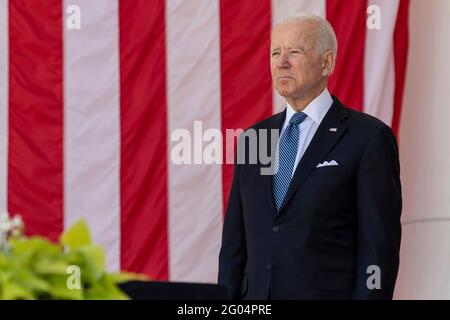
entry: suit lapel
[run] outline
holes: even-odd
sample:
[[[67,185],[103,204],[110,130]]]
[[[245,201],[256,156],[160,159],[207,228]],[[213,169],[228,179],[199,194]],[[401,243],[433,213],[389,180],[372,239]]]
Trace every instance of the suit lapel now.
[[[332,105],[319,126],[313,138],[305,152],[296,169],[283,203],[278,214],[281,214],[284,208],[291,198],[306,180],[307,178],[315,168],[329,152],[334,146],[347,129],[347,125],[341,122],[349,115],[347,111],[337,99],[333,97],[334,101]],[[330,128],[336,128],[336,131],[330,131]]]

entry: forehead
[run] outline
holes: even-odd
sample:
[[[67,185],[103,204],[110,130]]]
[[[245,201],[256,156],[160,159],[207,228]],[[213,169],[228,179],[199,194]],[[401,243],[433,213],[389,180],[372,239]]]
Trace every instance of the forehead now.
[[[310,21],[289,21],[276,25],[272,31],[271,36],[271,47],[277,46],[298,45],[311,45],[314,43],[316,35],[314,23]]]

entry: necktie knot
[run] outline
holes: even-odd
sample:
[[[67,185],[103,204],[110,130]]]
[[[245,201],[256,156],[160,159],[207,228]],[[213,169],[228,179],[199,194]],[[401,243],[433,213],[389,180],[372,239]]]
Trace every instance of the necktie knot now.
[[[304,121],[307,117],[307,115],[305,113],[301,112],[296,112],[291,118],[289,122],[290,125],[297,125],[297,126]]]

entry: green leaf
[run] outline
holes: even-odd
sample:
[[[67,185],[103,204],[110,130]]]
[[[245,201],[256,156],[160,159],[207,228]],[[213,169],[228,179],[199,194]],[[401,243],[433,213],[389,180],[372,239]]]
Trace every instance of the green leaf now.
[[[144,281],[148,281],[151,279],[145,275],[141,274],[126,272],[122,272],[120,273],[114,273],[108,274],[108,277],[115,283],[123,283],[128,281],[137,280]]]
[[[70,289],[67,283],[68,277],[67,275],[52,275],[47,277],[47,280],[51,287],[49,292],[52,298],[56,299],[77,300],[84,299],[84,293],[83,286],[79,289],[73,288],[75,289]]]
[[[99,246],[93,245],[89,245],[91,246],[86,246],[79,248],[79,251],[83,254],[85,259],[92,267],[94,269],[104,270],[106,266],[105,261],[106,260],[103,248]]]
[[[66,261],[61,260],[49,259],[42,258],[34,263],[34,272],[35,272],[42,275],[45,274],[55,274],[64,275],[67,273],[67,269],[70,264]]]
[[[5,300],[27,299],[34,299],[35,297],[31,291],[27,290],[27,288],[15,282],[11,281],[7,281],[2,283],[2,296],[1,298]]]
[[[55,244],[44,238],[36,237],[38,236],[26,239],[12,239],[10,242],[12,249],[12,254],[16,256],[25,256],[29,257],[38,252],[41,254],[53,255],[57,255],[61,253],[61,245]]]
[[[83,280],[84,281],[89,284],[92,284],[99,280],[106,272],[105,270],[106,266],[104,252],[102,247],[93,245],[81,247],[76,251],[80,254],[79,266],[81,269]]]
[[[85,298],[91,300],[95,299],[96,300],[127,300],[130,298],[124,293],[105,275],[98,281],[91,286],[86,292]]]
[[[91,238],[88,227],[84,219],[78,220],[78,222],[71,226],[68,230],[64,232],[61,238],[61,243],[71,249],[76,249],[91,244]]]

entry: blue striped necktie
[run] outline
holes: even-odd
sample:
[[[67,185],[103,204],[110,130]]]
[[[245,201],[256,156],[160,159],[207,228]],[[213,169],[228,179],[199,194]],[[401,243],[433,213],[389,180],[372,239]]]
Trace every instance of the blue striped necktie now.
[[[277,212],[281,208],[283,201],[288,190],[291,179],[297,153],[300,135],[299,124],[305,120],[307,116],[304,112],[296,112],[291,118],[288,125],[282,134],[279,143],[278,166],[278,170],[272,179],[272,190]]]

